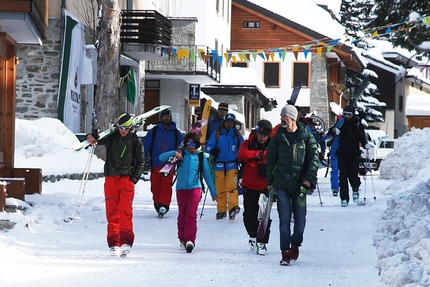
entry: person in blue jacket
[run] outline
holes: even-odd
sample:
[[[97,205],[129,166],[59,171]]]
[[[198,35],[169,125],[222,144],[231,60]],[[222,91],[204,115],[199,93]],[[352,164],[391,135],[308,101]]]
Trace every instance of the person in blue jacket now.
[[[199,149],[200,145],[200,141],[196,133],[188,133],[184,138],[184,150],[180,151],[174,150],[163,153],[159,156],[159,160],[166,161],[173,156],[177,156],[180,161],[177,172],[176,195],[178,206],[178,216],[177,220],[178,236],[180,242],[180,246],[185,248],[188,253],[192,252],[195,245],[197,230],[197,213],[198,205],[201,199],[202,185],[200,173],[202,173],[214,201],[216,200],[216,191],[212,179],[208,163],[204,154],[199,160],[199,153],[204,153]]]
[[[332,192],[333,196],[337,196],[339,192],[339,174],[338,163],[337,152],[339,145],[339,135],[338,137],[339,131],[336,135],[336,129],[340,129],[345,119],[341,115],[333,126],[329,128],[328,134],[330,138],[328,141],[326,138],[327,144],[330,148],[329,154],[330,158],[330,180]]]
[[[234,114],[229,113],[225,115],[223,123],[219,130],[215,132],[213,132],[206,146],[206,151],[213,156],[213,168],[215,175],[215,183],[217,194],[217,210],[216,219],[224,219],[229,211],[229,219],[234,220],[236,215],[240,212],[240,208],[238,205],[238,192],[237,188],[238,176],[238,151],[241,144],[244,140],[243,137],[236,128],[236,118]]]
[[[183,139],[181,132],[176,127],[176,123],[172,121],[172,114],[170,110],[166,109],[160,113],[160,120],[155,127],[148,131],[143,143],[145,160],[150,159],[151,165],[151,173],[150,177],[151,187],[151,191],[153,195],[153,200],[154,206],[159,218],[161,218],[169,211],[172,195],[172,185],[174,170],[166,177],[160,171],[166,161],[159,160],[159,155],[167,151],[175,150],[179,146]]]

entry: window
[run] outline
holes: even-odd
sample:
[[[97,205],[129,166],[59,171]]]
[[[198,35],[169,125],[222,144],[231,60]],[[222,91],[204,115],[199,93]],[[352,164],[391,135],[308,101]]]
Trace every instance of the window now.
[[[266,62],[265,64],[264,62],[264,77],[263,81],[264,81],[266,87],[270,87],[274,88],[275,87],[279,87],[280,65],[279,63]]]
[[[258,21],[244,21],[243,24],[243,28],[248,29],[259,29],[260,27],[260,22]]]
[[[310,77],[310,63],[308,62],[297,62],[293,63],[293,77],[292,86],[294,86],[294,83],[301,82],[303,87],[309,87],[310,85],[309,81]]]
[[[235,62],[237,63],[232,62],[231,65],[231,67],[238,67],[247,68],[248,66],[246,62]]]

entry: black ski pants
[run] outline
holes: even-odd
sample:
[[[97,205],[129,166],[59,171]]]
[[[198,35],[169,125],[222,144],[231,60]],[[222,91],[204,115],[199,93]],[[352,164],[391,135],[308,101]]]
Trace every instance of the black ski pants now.
[[[256,238],[258,242],[267,244],[269,239],[271,221],[270,218],[265,236],[261,239],[257,239],[257,232],[259,224],[258,213],[259,215],[259,207],[258,202],[261,194],[266,192],[262,191],[258,191],[244,187],[243,190],[243,204],[244,208],[243,217],[244,224],[248,234],[252,238]]]
[[[341,200],[346,200],[348,203],[350,198],[349,193],[349,183],[353,191],[353,192],[358,191],[359,187],[361,183],[359,176],[359,169],[360,157],[358,156],[347,157],[338,155],[339,180],[340,196]]]

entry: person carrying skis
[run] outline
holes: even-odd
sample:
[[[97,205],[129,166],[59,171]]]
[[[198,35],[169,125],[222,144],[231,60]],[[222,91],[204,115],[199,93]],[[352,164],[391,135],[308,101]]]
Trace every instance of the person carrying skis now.
[[[340,198],[342,207],[347,207],[350,199],[349,192],[349,184],[351,185],[353,193],[353,201],[356,202],[359,198],[359,189],[361,182],[359,176],[359,167],[361,154],[360,145],[365,148],[368,149],[372,146],[366,142],[366,136],[363,125],[358,117],[355,116],[355,106],[348,104],[344,109],[342,114],[344,121],[341,127],[336,132],[339,136],[339,146],[337,151],[339,174]]]
[[[208,124],[206,136],[206,142],[208,141],[212,134],[213,133],[219,129],[222,125],[224,117],[228,112],[228,104],[224,102],[221,102],[220,104],[219,102],[217,114],[216,116],[209,119]]]
[[[235,126],[236,124],[236,116],[230,113],[225,115],[223,123],[220,129],[212,134],[206,146],[206,151],[214,157],[213,168],[215,175],[215,183],[217,194],[217,209],[216,220],[224,219],[229,211],[229,219],[234,220],[236,215],[240,212],[240,208],[238,205],[238,192],[237,188],[238,174],[238,165],[237,156],[239,148],[244,139]]]
[[[282,257],[280,265],[289,265],[291,260],[297,260],[299,253],[299,248],[303,241],[303,237],[306,221],[306,194],[308,189],[311,188],[311,182],[316,182],[316,178],[319,164],[318,151],[318,147],[314,136],[307,130],[305,125],[297,121],[297,109],[291,105],[285,105],[281,111],[281,125],[274,136],[270,141],[267,150],[266,166],[267,176],[267,185],[269,190],[273,187],[277,197],[277,207],[279,218],[280,240],[280,246]],[[292,214],[294,217],[294,226],[292,235],[290,225]]]
[[[254,131],[249,136],[249,138],[242,143],[239,149],[238,158],[243,164],[243,176],[242,180],[243,194],[243,204],[244,210],[243,215],[243,219],[245,227],[249,236],[249,243],[250,251],[264,256],[266,252],[266,245],[269,239],[271,219],[270,218],[265,236],[261,239],[257,239],[257,232],[259,224],[258,216],[259,212],[259,200],[262,193],[268,198],[268,192],[266,182],[266,158],[267,148],[272,130],[272,124],[267,120],[263,120],[258,121]]]
[[[122,113],[118,119],[118,132],[98,141],[98,136],[97,131],[87,135],[87,140],[93,147],[97,144],[106,145],[106,159],[104,167],[105,180],[104,187],[107,225],[107,242],[112,256],[125,256],[129,253],[134,241],[133,223],[132,220],[133,216],[132,205],[134,197],[134,186],[139,180],[143,169],[144,157],[141,140],[135,133],[131,132],[133,119],[129,113]]]
[[[166,162],[159,159],[159,155],[167,151],[175,150],[183,140],[183,137],[181,133],[176,127],[176,123],[172,121],[172,115],[171,110],[167,109],[160,112],[160,120],[155,127],[148,131],[143,143],[145,157],[146,159],[150,158],[151,168],[151,173],[150,177],[152,197],[154,206],[159,218],[162,218],[169,210],[172,197],[172,183],[175,172],[174,170],[167,176],[166,176],[159,172],[165,163]]]
[[[336,123],[331,126],[328,131],[326,136],[324,136],[324,140],[326,141],[326,145],[330,148],[329,152],[330,162],[330,180],[332,193],[335,198],[339,194],[339,174],[338,163],[337,152],[339,145],[339,137],[336,133],[337,131],[340,132],[339,128],[342,126],[345,119],[340,115]],[[328,140],[326,139],[331,138]]]
[[[188,133],[184,138],[184,148],[183,152],[174,150],[163,153],[158,157],[162,161],[166,161],[173,156],[177,156],[180,161],[177,172],[176,193],[178,208],[178,216],[177,220],[178,236],[181,248],[185,248],[187,253],[191,253],[195,245],[197,230],[197,213],[198,205],[201,199],[203,184],[201,180],[203,175],[213,199],[214,202],[216,199],[216,191],[213,183],[209,166],[203,151],[199,150],[200,142],[198,135],[195,133]]]

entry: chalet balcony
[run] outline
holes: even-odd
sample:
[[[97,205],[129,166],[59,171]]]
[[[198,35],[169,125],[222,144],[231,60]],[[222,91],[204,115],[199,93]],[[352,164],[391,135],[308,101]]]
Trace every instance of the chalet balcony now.
[[[18,44],[37,44],[41,45],[42,39],[47,38],[48,32],[48,8],[49,0],[0,0],[0,31],[8,33]]]
[[[120,37],[123,54],[137,60],[169,60],[163,48],[171,46],[172,25],[171,21],[156,11],[152,10],[126,10],[121,12],[121,32]]]
[[[174,51],[173,49],[167,49],[168,61],[147,61],[145,64],[145,71],[147,79],[157,75],[157,77],[164,76],[168,77],[173,75],[177,78],[182,76],[182,78],[186,79],[190,77],[203,76],[212,81],[219,83],[221,78],[221,66],[217,59],[217,55],[212,55],[212,49],[206,46],[182,46]]]

